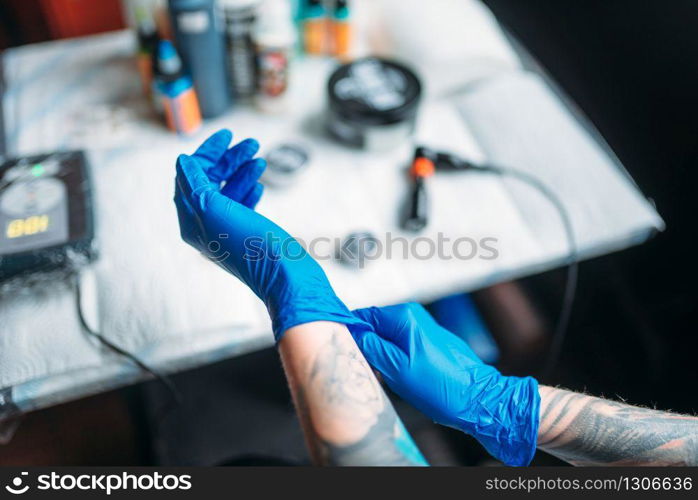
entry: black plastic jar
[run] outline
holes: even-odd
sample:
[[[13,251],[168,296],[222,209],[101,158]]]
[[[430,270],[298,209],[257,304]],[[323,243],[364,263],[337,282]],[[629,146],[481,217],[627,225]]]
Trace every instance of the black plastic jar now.
[[[329,132],[333,137],[345,144],[369,150],[384,150],[391,149],[403,143],[413,134],[422,91],[421,82],[414,72],[401,64],[388,60],[371,57],[358,60],[340,67],[331,75],[328,85],[328,95],[329,107],[326,125]]]

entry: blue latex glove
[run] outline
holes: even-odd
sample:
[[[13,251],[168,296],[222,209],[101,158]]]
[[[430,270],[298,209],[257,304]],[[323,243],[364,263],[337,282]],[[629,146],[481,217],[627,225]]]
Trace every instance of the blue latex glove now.
[[[441,327],[421,305],[411,303],[381,308],[370,308],[353,311],[357,317],[370,324],[373,331],[365,330],[352,333],[368,362],[379,371],[390,388],[436,422],[462,431],[473,436],[495,457],[509,465],[529,465],[536,450],[540,400],[537,381],[531,377],[523,378],[504,376],[493,367],[485,364],[477,357],[463,340]]]
[[[354,316],[336,296],[322,269],[300,244],[281,228],[253,210],[264,190],[258,181],[266,165],[265,160],[253,158],[260,147],[256,140],[248,139],[228,149],[232,136],[231,131],[221,130],[205,141],[192,156],[182,155],[177,159],[175,199],[182,238],[246,284],[266,305],[272,321],[275,338],[279,341],[284,332],[294,326],[314,321],[331,321],[350,325],[359,330],[366,326],[358,317]]]

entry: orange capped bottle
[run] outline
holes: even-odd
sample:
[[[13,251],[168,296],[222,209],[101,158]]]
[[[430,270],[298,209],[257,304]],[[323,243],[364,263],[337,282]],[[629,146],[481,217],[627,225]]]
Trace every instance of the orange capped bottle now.
[[[306,53],[313,55],[320,55],[325,53],[327,48],[327,14],[324,6],[322,0],[307,0],[303,16],[303,42]]]

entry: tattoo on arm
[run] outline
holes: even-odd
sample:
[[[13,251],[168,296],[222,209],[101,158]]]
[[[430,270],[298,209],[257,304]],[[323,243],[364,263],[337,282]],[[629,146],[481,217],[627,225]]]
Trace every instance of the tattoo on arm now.
[[[298,412],[306,430],[307,438],[315,463],[330,465],[427,465],[424,459],[402,424],[370,368],[351,339],[342,336],[340,332],[334,330],[317,354],[304,380],[300,380],[296,392],[296,401]],[[319,432],[314,418],[332,422],[360,438],[336,440],[324,437]],[[310,409],[307,396],[311,391],[317,397],[312,401],[318,410]]]
[[[574,465],[646,465],[657,466],[698,465],[698,418],[641,408],[550,387],[541,387],[540,427],[538,437],[538,447]]]

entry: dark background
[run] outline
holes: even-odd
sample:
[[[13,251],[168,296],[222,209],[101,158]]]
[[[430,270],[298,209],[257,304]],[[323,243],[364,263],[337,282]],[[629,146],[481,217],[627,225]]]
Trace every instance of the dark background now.
[[[120,0],[0,0],[0,49],[13,46],[56,39],[87,35],[122,28],[124,23]]]
[[[573,366],[579,373],[559,376],[558,382],[611,396],[617,394],[636,403],[689,412],[698,411],[696,354],[698,345],[694,317],[696,309],[696,164],[698,149],[698,2],[688,0],[644,1],[622,0],[485,0],[500,20],[518,37],[596,125],[646,195],[653,199],[668,228],[648,244],[582,265],[579,296],[561,368]]]
[[[591,119],[667,223],[667,230],[642,246],[581,264],[577,301],[560,362],[546,382],[643,405],[689,413],[698,411],[697,329],[694,325],[696,262],[696,164],[698,150],[698,2],[694,0],[484,0],[489,7]],[[270,350],[175,376],[188,402],[162,421],[157,414],[167,395],[152,382],[28,415],[11,443],[0,448],[0,464],[55,463],[80,464],[173,463],[211,464],[230,457],[273,456],[297,463],[306,459],[277,356]],[[116,28],[122,21],[99,11],[91,22],[67,16],[70,22],[56,22],[50,8],[91,10],[97,4],[116,6],[113,0],[0,0],[0,47],[86,33],[96,26],[99,30]],[[434,427],[402,404],[398,407],[423,450],[434,463],[467,464],[482,463],[482,451],[465,437]],[[524,297],[543,325],[554,324],[565,274],[554,271],[509,285]],[[503,350],[503,370],[516,373],[535,373],[536,350],[528,357],[511,341]],[[507,336],[496,324],[501,315],[497,289],[474,294],[498,340]],[[537,462],[550,463],[543,455]]]

